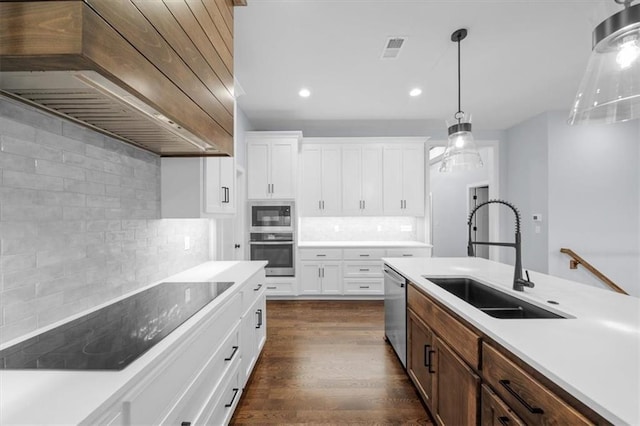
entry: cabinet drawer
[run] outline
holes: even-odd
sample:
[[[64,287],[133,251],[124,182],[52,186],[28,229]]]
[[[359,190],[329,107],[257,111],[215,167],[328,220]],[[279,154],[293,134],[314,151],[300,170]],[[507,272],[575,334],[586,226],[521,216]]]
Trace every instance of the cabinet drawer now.
[[[296,295],[296,287],[294,282],[270,282],[266,284],[266,295]]]
[[[441,308],[430,299],[419,291],[411,284],[408,290],[408,304],[423,320],[426,324],[450,346],[470,365],[476,370],[479,366],[480,336],[479,336]]]
[[[385,254],[385,249],[370,249],[350,248],[343,250],[343,258],[346,260],[380,260]]]
[[[264,292],[266,288],[265,281],[264,270],[261,270],[260,272],[250,278],[244,285],[242,289],[242,315],[253,305],[260,295]]]
[[[382,261],[376,262],[344,262],[344,278],[362,278],[379,277],[383,277],[382,266]]]
[[[308,249],[299,249],[300,260],[342,260],[342,249]]]
[[[344,279],[344,294],[383,294],[384,292],[383,279]]]
[[[158,424],[162,417],[167,415],[167,409],[174,405],[199,372],[205,362],[211,357],[213,349],[218,347],[216,342],[222,341],[227,333],[239,324],[239,314],[242,304],[239,292],[229,300],[207,319],[197,326],[197,330],[186,339],[171,353],[165,358],[165,362],[160,365],[142,382],[123,399],[125,405],[130,406],[130,416],[131,424]]]
[[[574,425],[591,424],[588,420],[531,376],[492,347],[484,343],[482,347],[483,353],[483,375],[485,380],[508,405],[519,416],[528,424],[559,424]]]
[[[240,355],[240,329],[239,324],[227,337],[213,357],[206,363],[197,377],[192,383],[187,392],[184,393],[180,400],[172,410],[170,415],[161,422],[163,424],[180,424],[183,422],[191,422],[193,425],[197,419],[199,414],[208,406],[222,382],[230,375],[230,371],[239,363]]]
[[[240,364],[238,364],[230,373],[226,379],[216,391],[212,398],[210,403],[203,411],[201,416],[192,424],[197,425],[225,425],[229,423],[231,417],[237,406],[242,393],[242,388],[240,380]]]
[[[386,249],[386,257],[431,257],[431,248],[396,248],[392,249]]]
[[[481,410],[481,426],[513,426],[525,426],[525,424],[492,390],[485,385],[482,385],[481,400],[482,407]]]

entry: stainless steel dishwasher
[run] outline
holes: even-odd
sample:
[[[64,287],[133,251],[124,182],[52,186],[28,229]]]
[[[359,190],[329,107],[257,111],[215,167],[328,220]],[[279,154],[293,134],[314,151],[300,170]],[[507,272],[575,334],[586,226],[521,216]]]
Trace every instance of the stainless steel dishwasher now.
[[[384,288],[385,296],[384,300],[385,322],[385,335],[387,340],[392,346],[405,369],[406,369],[406,348],[407,344],[406,317],[406,294],[407,280],[392,268],[385,264],[383,269],[384,271]]]

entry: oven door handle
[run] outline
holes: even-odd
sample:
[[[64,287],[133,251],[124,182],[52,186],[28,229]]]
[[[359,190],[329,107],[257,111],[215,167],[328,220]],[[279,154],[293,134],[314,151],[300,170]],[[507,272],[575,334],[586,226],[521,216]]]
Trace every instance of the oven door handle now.
[[[292,241],[276,241],[264,242],[256,241],[252,241],[248,243],[251,245],[292,245],[295,243]]]

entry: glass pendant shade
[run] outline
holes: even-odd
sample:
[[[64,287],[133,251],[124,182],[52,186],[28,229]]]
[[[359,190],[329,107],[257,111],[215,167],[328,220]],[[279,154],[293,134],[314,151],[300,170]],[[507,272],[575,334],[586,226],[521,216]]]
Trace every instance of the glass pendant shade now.
[[[569,124],[586,123],[614,123],[640,118],[640,4],[627,8],[605,20],[594,31],[594,47],[569,117]]]
[[[462,120],[453,124],[447,123],[449,133],[447,146],[445,150],[439,171],[446,172],[469,170],[482,167],[483,163],[474,140],[471,130],[471,119],[465,122]]]

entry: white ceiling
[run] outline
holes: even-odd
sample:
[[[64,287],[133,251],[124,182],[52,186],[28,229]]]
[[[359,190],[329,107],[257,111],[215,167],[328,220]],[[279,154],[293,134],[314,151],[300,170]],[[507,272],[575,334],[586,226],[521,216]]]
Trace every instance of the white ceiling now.
[[[451,118],[457,109],[457,46],[449,38],[457,28],[467,28],[470,34],[462,43],[462,110],[473,114],[474,129],[505,129],[546,110],[569,110],[591,50],[591,32],[598,23],[622,8],[610,0],[256,0],[249,0],[249,6],[235,8],[235,75],[245,93],[238,98],[238,104],[253,124],[259,127],[268,123],[325,120],[443,120]],[[391,36],[409,37],[396,60],[380,60],[385,41]],[[414,87],[421,87],[424,93],[418,98],[408,97],[408,91]],[[296,94],[304,86],[312,91],[311,97],[304,99]]]

